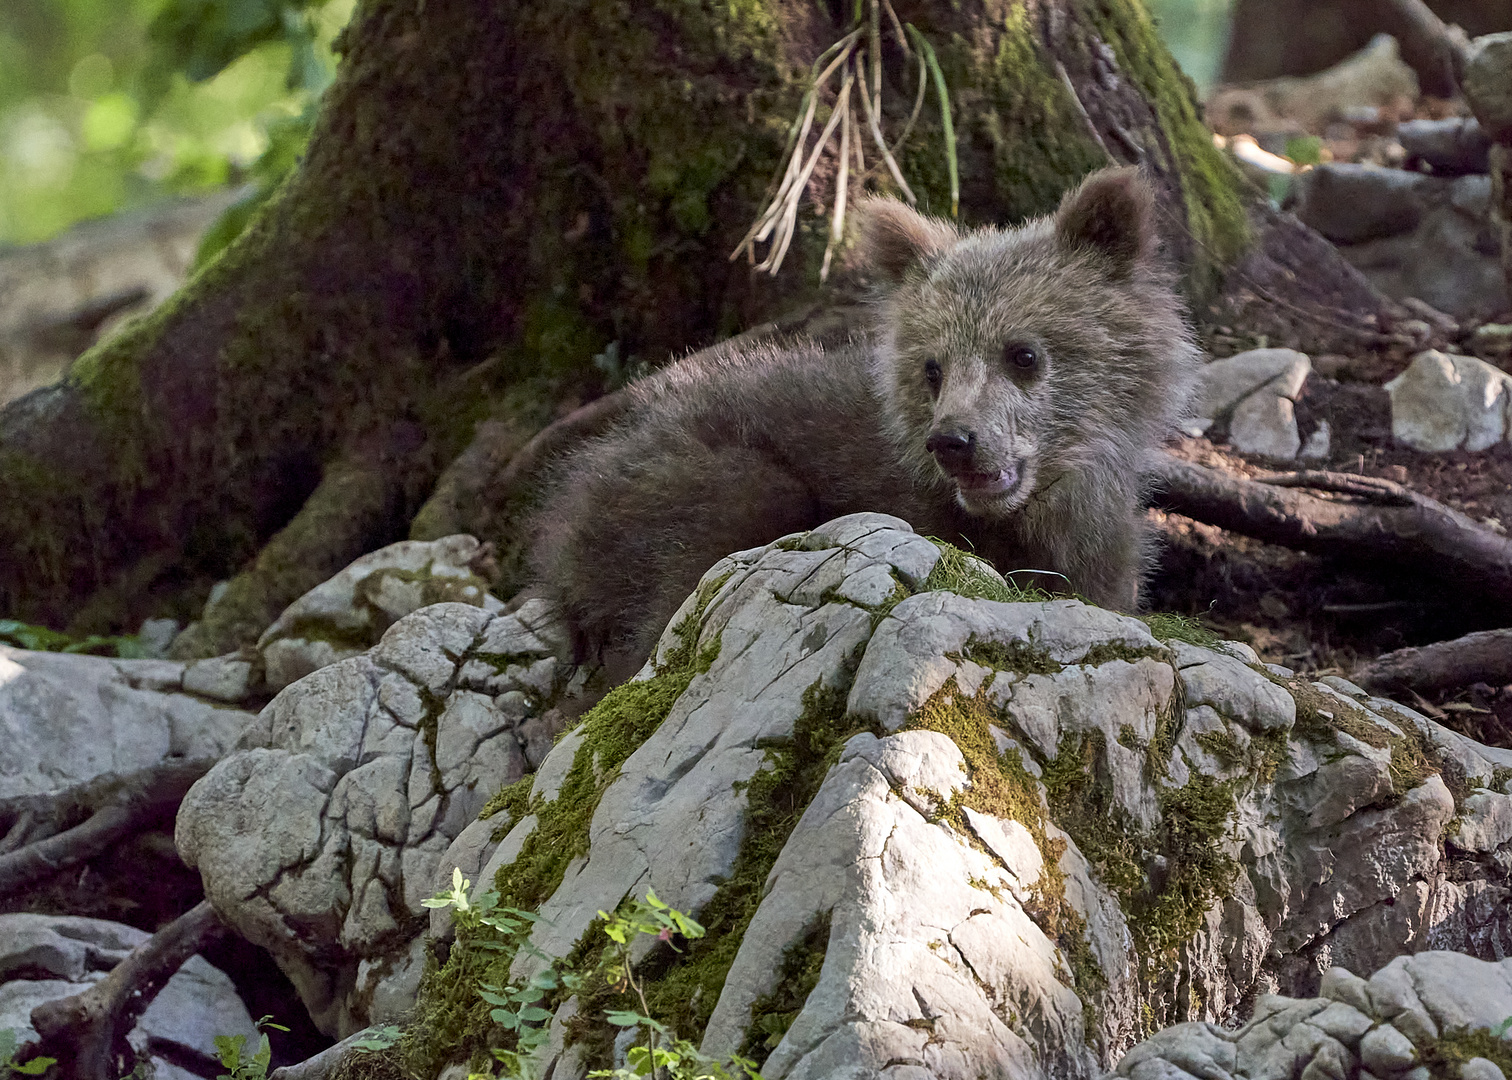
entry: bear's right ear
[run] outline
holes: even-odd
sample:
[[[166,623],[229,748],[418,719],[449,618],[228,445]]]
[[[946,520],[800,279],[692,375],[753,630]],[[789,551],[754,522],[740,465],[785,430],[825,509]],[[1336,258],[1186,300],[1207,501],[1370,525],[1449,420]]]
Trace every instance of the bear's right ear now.
[[[923,215],[895,198],[875,196],[862,201],[859,208],[861,223],[860,255],[863,264],[894,283],[900,281],[907,270],[945,251],[959,239],[959,233],[951,223]]]

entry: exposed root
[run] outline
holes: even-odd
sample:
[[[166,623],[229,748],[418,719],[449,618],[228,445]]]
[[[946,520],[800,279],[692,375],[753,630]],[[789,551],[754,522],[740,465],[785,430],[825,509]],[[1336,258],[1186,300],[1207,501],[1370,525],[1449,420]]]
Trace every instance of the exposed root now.
[[[87,862],[122,838],[140,831],[146,821],[177,805],[193,783],[206,773],[215,761],[205,760],[163,762],[125,777],[104,776],[81,791],[77,789],[59,795],[16,798],[0,802],[0,826],[7,830],[0,848],[0,897],[12,895],[67,868]],[[65,828],[64,823],[76,816],[81,808],[94,812],[81,823]]]
[[[134,1056],[124,1038],[134,1023],[172,976],[189,958],[228,931],[208,902],[204,901],[157,932],[114,968],[106,978],[76,996],[47,1002],[34,1008],[30,1021],[41,1037],[40,1051],[57,1058],[63,1074],[78,1080],[114,1080],[134,1070]]]
[[[1451,508],[1389,481],[1325,472],[1292,473],[1247,480],[1161,454],[1154,458],[1148,472],[1156,485],[1154,505],[1227,530],[1296,549],[1402,566],[1461,590],[1471,588],[1485,598],[1512,601],[1512,542]],[[1305,487],[1342,494],[1364,501],[1322,498],[1291,489]]]
[[[1406,648],[1385,654],[1355,671],[1351,679],[1366,689],[1388,691],[1404,688],[1419,692],[1433,691],[1481,682],[1497,687],[1512,682],[1512,628],[1472,633],[1457,639],[1416,648]]]

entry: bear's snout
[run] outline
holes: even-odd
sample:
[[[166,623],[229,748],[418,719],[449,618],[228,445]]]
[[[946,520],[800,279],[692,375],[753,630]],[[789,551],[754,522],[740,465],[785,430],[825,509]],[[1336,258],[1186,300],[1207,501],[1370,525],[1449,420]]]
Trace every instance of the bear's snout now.
[[[926,439],[925,447],[945,472],[955,474],[969,471],[975,454],[976,444],[976,433],[957,428],[933,430]]]

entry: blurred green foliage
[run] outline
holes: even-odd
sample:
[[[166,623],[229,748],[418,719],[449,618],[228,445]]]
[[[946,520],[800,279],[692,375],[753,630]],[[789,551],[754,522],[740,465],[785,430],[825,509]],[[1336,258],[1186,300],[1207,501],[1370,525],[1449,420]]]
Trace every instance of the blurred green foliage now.
[[[1234,0],[1145,0],[1155,18],[1162,38],[1184,72],[1190,76],[1204,95],[1211,89],[1221,67],[1228,40],[1230,10]]]
[[[331,42],[349,16],[355,0],[5,0],[0,5],[0,244],[30,243],[51,237],[77,221],[142,205],[168,196],[250,181],[265,190],[284,173],[303,147],[314,105],[335,70]]]

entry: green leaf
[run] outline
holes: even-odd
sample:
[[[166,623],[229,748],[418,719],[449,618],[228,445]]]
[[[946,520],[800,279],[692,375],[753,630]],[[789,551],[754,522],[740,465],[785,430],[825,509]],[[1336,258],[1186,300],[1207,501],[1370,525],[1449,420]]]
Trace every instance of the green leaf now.
[[[550,1019],[553,1015],[549,1010],[533,1005],[520,1009],[519,1016],[523,1022],[538,1023]]]
[[[951,212],[953,217],[959,216],[959,172],[956,143],[947,84],[933,47],[925,37],[911,23],[906,25],[905,29],[923,57],[929,70],[940,102],[942,126],[945,143],[947,167],[951,186]]]
[[[11,1064],[10,1068],[17,1074],[32,1076],[42,1075],[50,1067],[57,1063],[55,1058],[39,1056],[23,1064]]]
[[[605,1020],[614,1026],[623,1027],[635,1027],[647,1022],[648,1018],[637,1012],[624,1010],[608,1010],[604,1015]]]

